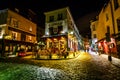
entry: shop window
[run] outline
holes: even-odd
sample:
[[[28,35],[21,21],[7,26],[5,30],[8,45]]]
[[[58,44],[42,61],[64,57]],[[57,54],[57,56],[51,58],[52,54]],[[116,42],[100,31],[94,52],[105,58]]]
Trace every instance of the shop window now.
[[[28,46],[28,52],[31,51],[32,51],[32,47],[30,46]]]
[[[54,48],[58,48],[58,46],[59,42],[57,41],[58,42],[54,42]]]
[[[64,41],[60,41],[60,50],[63,50],[64,48]]]
[[[49,48],[52,48],[52,42],[49,42]]]

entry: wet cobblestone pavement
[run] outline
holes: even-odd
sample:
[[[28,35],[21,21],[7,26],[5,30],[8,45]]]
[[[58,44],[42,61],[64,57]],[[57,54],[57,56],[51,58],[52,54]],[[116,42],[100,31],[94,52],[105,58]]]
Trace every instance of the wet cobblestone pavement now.
[[[37,60],[29,59],[25,60],[19,59],[16,58],[16,59],[7,60],[6,63],[2,61],[0,63],[0,80],[120,80],[120,68],[114,65],[110,62],[107,59],[107,58],[102,55],[96,55],[88,53],[81,53],[78,57],[74,59],[62,60]],[[9,63],[11,62],[16,62],[14,63]],[[113,58],[113,62],[115,62],[114,60]],[[21,63],[23,64],[20,64]]]

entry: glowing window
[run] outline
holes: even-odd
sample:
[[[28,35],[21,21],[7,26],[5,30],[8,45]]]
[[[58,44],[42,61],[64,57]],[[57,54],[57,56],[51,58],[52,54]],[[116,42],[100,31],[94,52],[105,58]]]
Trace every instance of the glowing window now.
[[[32,27],[30,25],[29,30],[31,33],[32,31]]]
[[[13,40],[17,40],[17,33],[16,32],[12,32],[12,38]]]
[[[30,35],[29,37],[29,41],[32,41],[32,37]]]

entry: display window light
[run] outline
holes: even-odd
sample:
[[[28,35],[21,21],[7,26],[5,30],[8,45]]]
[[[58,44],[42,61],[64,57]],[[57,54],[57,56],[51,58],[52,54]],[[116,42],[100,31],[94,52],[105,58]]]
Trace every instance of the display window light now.
[[[46,35],[49,35],[49,32],[47,32]]]
[[[73,34],[73,31],[71,31],[70,34]]]

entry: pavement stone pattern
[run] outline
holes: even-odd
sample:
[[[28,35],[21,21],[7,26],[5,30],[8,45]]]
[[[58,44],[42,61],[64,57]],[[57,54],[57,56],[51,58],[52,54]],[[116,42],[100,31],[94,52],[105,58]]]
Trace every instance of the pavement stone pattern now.
[[[6,63],[5,65],[2,61],[0,64],[0,80],[10,80],[10,77],[12,80],[46,80],[120,80],[120,74],[119,61],[120,61],[119,59],[111,58],[113,59],[112,62],[108,61],[107,56],[108,55],[98,55],[94,53],[81,53],[77,58],[65,60],[43,60],[25,59],[19,59],[18,61],[17,57],[15,60],[12,61],[16,62],[16,63]],[[1,76],[8,76],[9,79],[5,79]],[[13,77],[11,78],[11,74],[13,76],[15,75],[17,77]],[[10,62],[10,60],[7,61]],[[8,73],[3,73],[6,72]],[[9,73],[9,77],[8,75]],[[17,63],[19,64],[16,64]],[[9,65],[10,64],[12,65]]]
[[[64,71],[56,69],[52,69],[44,67],[33,66],[31,65],[19,64],[7,63],[3,64],[5,63],[0,63],[0,80],[70,80],[70,79]]]

